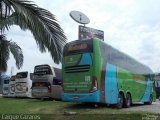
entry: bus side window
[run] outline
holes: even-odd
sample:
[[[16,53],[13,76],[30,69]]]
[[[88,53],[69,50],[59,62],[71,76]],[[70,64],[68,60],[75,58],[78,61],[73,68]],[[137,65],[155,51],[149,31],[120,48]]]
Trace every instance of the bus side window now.
[[[62,83],[61,79],[60,79],[56,77],[54,77],[53,80],[53,85],[61,85]]]
[[[33,73],[30,73],[30,80],[34,81],[33,80]]]
[[[155,81],[155,87],[158,87],[158,83],[159,82]]]

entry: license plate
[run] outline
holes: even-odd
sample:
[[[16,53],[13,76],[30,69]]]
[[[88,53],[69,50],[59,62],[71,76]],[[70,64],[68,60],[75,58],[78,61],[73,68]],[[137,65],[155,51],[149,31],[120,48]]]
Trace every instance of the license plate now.
[[[40,93],[44,93],[49,91],[46,89],[36,89],[32,91],[35,91],[33,92]]]

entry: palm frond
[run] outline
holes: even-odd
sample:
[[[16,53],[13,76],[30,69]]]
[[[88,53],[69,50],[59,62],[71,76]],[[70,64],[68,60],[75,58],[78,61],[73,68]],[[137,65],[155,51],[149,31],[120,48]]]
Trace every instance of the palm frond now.
[[[56,63],[59,63],[61,61],[63,46],[65,45],[66,41],[66,37],[62,29],[58,23],[58,22],[53,14],[46,10],[37,6],[30,1],[22,0],[1,0],[8,6],[9,6],[11,12],[9,12],[13,14],[9,16],[0,23],[0,28],[4,28],[4,26],[7,30],[9,27],[9,26],[14,24],[20,26],[20,28],[24,30],[29,29],[32,33],[41,52],[45,52],[46,50],[47,49],[50,53],[53,59]]]
[[[3,72],[1,71],[6,71],[7,69],[7,62],[9,59],[9,54],[8,41],[7,43],[5,35],[0,35],[0,71]]]
[[[7,63],[9,59],[10,51],[13,55],[14,59],[15,59],[17,68],[20,69],[22,67],[23,63],[23,54],[21,49],[15,42],[9,41],[7,40],[5,35],[0,35],[0,70],[2,71],[6,71],[7,69]]]
[[[10,51],[13,55],[14,59],[15,59],[17,68],[20,69],[22,67],[23,63],[23,54],[21,48],[14,42],[10,41],[9,43],[9,47]]]

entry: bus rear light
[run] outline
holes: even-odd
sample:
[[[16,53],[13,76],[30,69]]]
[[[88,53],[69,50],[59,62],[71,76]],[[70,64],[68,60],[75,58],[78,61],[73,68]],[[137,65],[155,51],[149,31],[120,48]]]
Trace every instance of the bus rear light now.
[[[90,92],[95,92],[97,89],[97,80],[96,76],[93,76],[92,79],[92,84]]]
[[[48,92],[51,93],[51,85],[52,84],[48,83]]]

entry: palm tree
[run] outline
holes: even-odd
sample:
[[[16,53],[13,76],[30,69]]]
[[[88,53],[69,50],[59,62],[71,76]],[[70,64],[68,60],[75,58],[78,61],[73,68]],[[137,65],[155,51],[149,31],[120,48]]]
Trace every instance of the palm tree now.
[[[19,70],[22,66],[23,64],[23,56],[21,48],[14,42],[10,41],[7,40],[5,36],[6,35],[0,35],[0,72],[5,72],[7,69],[7,61],[9,60],[10,52],[11,52],[16,62],[16,65]]]
[[[18,25],[22,30],[30,30],[34,37],[39,48],[41,52],[46,52],[47,49],[50,53],[55,63],[57,63],[61,62],[62,54],[63,47],[66,42],[66,37],[62,29],[58,23],[54,15],[48,11],[44,9],[39,7],[32,2],[31,1],[23,0],[0,0],[0,29],[3,34],[6,30],[9,30],[10,26],[14,25]]]

